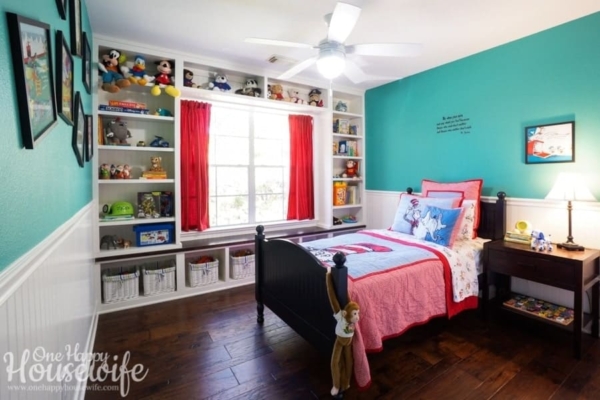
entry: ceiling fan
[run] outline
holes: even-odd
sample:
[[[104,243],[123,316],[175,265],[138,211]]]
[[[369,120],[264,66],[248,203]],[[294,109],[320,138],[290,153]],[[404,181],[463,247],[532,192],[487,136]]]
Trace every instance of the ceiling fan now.
[[[398,78],[372,76],[365,73],[358,65],[346,57],[356,55],[394,57],[407,57],[419,55],[422,47],[420,44],[404,43],[360,44],[345,45],[344,42],[353,30],[361,12],[361,8],[347,3],[337,2],[333,13],[325,15],[325,19],[328,25],[328,36],[315,46],[309,44],[261,38],[247,38],[245,42],[289,47],[318,49],[318,54],[298,63],[283,73],[278,78],[283,80],[288,79],[309,67],[316,62],[319,72],[327,79],[333,79],[344,73],[354,84],[370,80],[386,79],[396,79]]]

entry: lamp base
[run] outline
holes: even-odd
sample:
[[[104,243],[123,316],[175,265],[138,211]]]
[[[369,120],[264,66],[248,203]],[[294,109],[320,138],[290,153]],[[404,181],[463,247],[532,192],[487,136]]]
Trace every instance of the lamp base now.
[[[574,243],[561,243],[556,246],[560,249],[562,249],[570,251],[584,251],[585,249],[585,247]]]

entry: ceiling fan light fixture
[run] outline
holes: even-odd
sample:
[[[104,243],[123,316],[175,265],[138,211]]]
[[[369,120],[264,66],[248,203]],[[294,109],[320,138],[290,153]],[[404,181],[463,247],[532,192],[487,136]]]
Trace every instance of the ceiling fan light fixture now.
[[[343,52],[335,51],[322,51],[321,55],[317,61],[317,68],[321,75],[322,75],[327,79],[333,79],[337,77],[344,71],[346,62]]]

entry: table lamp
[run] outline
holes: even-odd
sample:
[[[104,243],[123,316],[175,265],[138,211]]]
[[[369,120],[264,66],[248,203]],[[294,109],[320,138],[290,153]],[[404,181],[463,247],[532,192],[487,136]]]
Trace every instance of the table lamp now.
[[[583,251],[584,247],[574,243],[572,233],[572,201],[596,201],[595,198],[586,186],[580,175],[572,173],[559,173],[559,174],[551,190],[545,198],[549,200],[567,200],[568,220],[568,234],[567,241],[563,243],[557,244],[557,248],[572,251],[576,250]]]

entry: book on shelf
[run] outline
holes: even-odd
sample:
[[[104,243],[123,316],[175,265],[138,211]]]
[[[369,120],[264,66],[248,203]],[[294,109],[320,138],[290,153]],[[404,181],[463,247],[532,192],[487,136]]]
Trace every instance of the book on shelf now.
[[[358,151],[357,141],[352,140],[348,140],[346,145],[348,156],[352,156],[356,157],[359,156]]]
[[[148,115],[149,113],[149,109],[141,109],[133,108],[121,107],[106,105],[99,105],[99,111],[116,112],[126,113],[137,114]]]
[[[539,317],[563,325],[569,325],[574,319],[574,310],[572,309],[528,296],[520,294],[514,293],[511,298],[503,302],[504,306],[517,310],[521,312]]]
[[[109,106],[128,108],[137,109],[147,109],[147,107],[146,103],[141,103],[128,101],[108,100]]]

